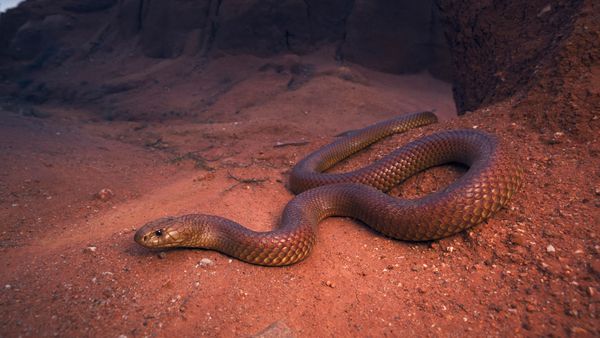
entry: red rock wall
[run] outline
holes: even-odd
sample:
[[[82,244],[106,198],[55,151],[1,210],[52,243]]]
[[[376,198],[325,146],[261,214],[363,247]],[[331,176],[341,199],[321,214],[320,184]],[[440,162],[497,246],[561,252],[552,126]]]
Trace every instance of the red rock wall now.
[[[303,54],[313,51],[326,44],[337,45],[336,57],[381,70],[396,73],[416,72],[428,69],[440,77],[449,79],[449,53],[439,21],[439,13],[431,0],[421,2],[384,0],[371,1],[363,0],[266,0],[258,1],[236,0],[218,0],[188,1],[184,0],[156,1],[145,0],[59,1],[40,0],[34,3],[28,2],[20,8],[0,17],[0,26],[6,26],[5,34],[0,35],[0,44],[5,46],[3,56],[19,60],[33,60],[49,48],[56,50],[67,48],[86,49],[84,53],[117,48],[131,48],[153,58],[174,58],[183,54],[205,56],[215,52],[244,53],[266,56],[282,52]],[[74,25],[93,16],[103,17],[95,31],[91,30],[87,33],[89,41],[85,42],[75,39],[69,44],[69,32],[58,31],[59,35],[37,34],[48,30],[38,12],[44,4],[51,5],[45,13],[74,21]]]
[[[0,16],[0,77],[18,79],[23,72],[58,66],[68,59],[82,59],[97,52],[137,53],[156,58],[173,58],[185,55],[208,57],[221,53],[250,53],[263,56],[284,52],[307,53],[327,44],[336,46],[336,57],[388,72],[401,73],[428,69],[439,77],[453,80],[458,111],[463,112],[508,99],[514,103],[513,116],[527,120],[535,127],[580,133],[586,125],[597,126],[600,99],[599,4],[594,0],[469,1],[437,0],[419,1],[370,0],[264,0],[258,1],[236,0],[171,1],[143,0],[37,0],[25,2],[18,8]]]
[[[541,132],[554,131],[564,131],[587,138],[593,137],[590,126],[597,130],[600,107],[600,47],[600,5],[597,1],[567,0],[551,1],[543,0],[521,1],[473,1],[468,3],[449,0],[438,0],[446,28],[446,32],[453,54],[455,99],[461,113],[510,98],[514,108],[511,115],[520,120],[525,120]]]
[[[546,0],[518,1],[482,1],[460,2],[449,0],[438,0],[446,25],[446,32],[453,54],[453,61],[455,73],[455,98],[461,111],[477,109],[480,105],[503,99],[513,94],[521,86],[529,82],[540,61],[555,52],[554,48],[573,28],[573,16],[581,5],[581,1],[557,1],[550,3]]]

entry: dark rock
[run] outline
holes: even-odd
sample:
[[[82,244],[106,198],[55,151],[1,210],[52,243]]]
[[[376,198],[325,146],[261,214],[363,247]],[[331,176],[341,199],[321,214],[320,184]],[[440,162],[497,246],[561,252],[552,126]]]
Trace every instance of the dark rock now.
[[[346,22],[353,8],[354,0],[331,0],[327,1],[315,0],[306,0],[307,11],[307,15],[310,27],[310,34],[312,43],[319,44],[319,42],[329,42],[342,41],[346,33]]]
[[[42,82],[30,88],[26,91],[20,94],[20,98],[21,98],[28,102],[36,104],[40,104],[45,102],[49,100],[53,93],[51,89],[43,82]]]
[[[31,15],[29,11],[25,9],[22,6],[17,8],[11,9],[4,13],[0,14],[0,54],[4,54],[9,50],[9,46],[16,33],[29,19]]]
[[[143,0],[123,0],[119,2],[119,3],[114,20],[116,23],[119,35],[124,38],[130,38],[140,31],[141,27],[141,12]]]
[[[22,115],[24,116],[28,116],[38,118],[47,118],[51,116],[51,114],[45,111],[42,111],[32,107],[27,107],[22,110]]]
[[[357,0],[354,4],[354,8],[348,19],[346,37],[341,50],[344,58],[357,63],[384,71],[399,73],[408,73],[417,72],[427,68],[434,58],[433,49],[434,41],[441,44],[438,48],[445,48],[443,39],[434,39],[433,35],[442,35],[441,27],[436,26],[432,15],[433,1],[425,1],[401,2],[390,0],[379,0],[375,1]]]
[[[182,54],[189,38],[193,38],[199,35],[193,33],[199,31],[203,32],[207,25],[208,16],[210,7],[210,1],[187,1],[183,0],[161,1],[147,1],[142,1],[140,10],[142,18],[140,24],[141,33],[140,40],[144,54],[151,57],[162,58],[174,58]]]
[[[219,11],[218,33],[215,40],[216,47],[228,52],[237,53],[248,53],[265,56],[284,51],[299,53],[307,52],[310,48],[310,27],[307,12],[306,2],[299,0],[289,0],[279,1],[275,0],[259,1],[232,0],[223,2]]]
[[[116,4],[118,0],[73,0],[62,6],[64,10],[77,13],[87,13],[101,11],[110,8]]]
[[[58,14],[54,14],[45,17],[41,20],[31,20],[20,27],[11,41],[8,48],[7,53],[14,58],[18,60],[32,60],[43,52],[60,50],[60,46],[59,37],[74,26],[74,19]]]

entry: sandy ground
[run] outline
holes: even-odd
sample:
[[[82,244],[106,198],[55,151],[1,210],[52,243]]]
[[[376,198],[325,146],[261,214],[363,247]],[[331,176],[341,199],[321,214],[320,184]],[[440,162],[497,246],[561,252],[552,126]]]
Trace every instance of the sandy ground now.
[[[20,115],[18,109],[0,111],[0,251],[3,257],[0,276],[0,336],[248,336],[263,332],[284,336],[426,336],[599,335],[598,309],[600,272],[598,232],[600,221],[600,146],[596,140],[583,144],[550,130],[542,135],[509,118],[510,103],[506,101],[456,119],[450,86],[427,75],[394,76],[371,71],[352,65],[340,66],[315,54],[304,58],[285,56],[270,59],[225,56],[206,66],[184,58],[173,61],[145,61],[126,74],[119,74],[117,65],[98,59],[98,74],[79,74],[76,68],[59,73],[84,87],[102,77],[105,85],[128,85],[125,90],[114,90],[93,105],[65,105],[55,102],[35,107],[43,118]],[[478,128],[498,134],[522,162],[526,174],[524,190],[488,222],[459,235],[431,243],[409,243],[388,239],[347,218],[332,218],[321,223],[318,244],[307,260],[286,268],[268,268],[250,265],[211,251],[195,250],[148,251],[133,242],[133,231],[147,221],[163,216],[198,212],[225,216],[260,231],[276,226],[282,209],[293,196],[286,187],[289,170],[304,156],[335,139],[334,135],[407,112],[434,109],[443,122],[391,138],[341,164],[337,170],[352,170],[379,158],[399,145],[434,131],[456,128]],[[410,197],[441,189],[462,171],[446,165],[413,177],[395,192]],[[114,193],[103,201],[96,194],[106,188]]]

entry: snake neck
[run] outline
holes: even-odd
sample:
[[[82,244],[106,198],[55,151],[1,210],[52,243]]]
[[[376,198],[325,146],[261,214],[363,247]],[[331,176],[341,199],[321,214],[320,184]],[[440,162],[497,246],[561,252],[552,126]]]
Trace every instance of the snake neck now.
[[[277,266],[293,264],[307,257],[316,239],[316,231],[315,226],[318,220],[313,219],[314,215],[305,215],[301,217],[285,217],[282,221],[283,226],[274,230],[265,232],[258,232],[245,227],[236,222],[221,217],[208,215],[192,215],[185,223],[185,230],[186,238],[184,246],[214,250],[250,263],[271,266]],[[293,211],[291,215],[297,215]]]

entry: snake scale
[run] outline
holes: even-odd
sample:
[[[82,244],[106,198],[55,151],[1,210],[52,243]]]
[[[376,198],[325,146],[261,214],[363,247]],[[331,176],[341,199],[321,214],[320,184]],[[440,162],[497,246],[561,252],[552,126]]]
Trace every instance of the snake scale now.
[[[249,263],[271,266],[289,265],[300,261],[308,256],[316,241],[318,223],[329,216],[346,216],[360,220],[379,232],[396,239],[414,241],[433,240],[454,234],[480,223],[504,206],[521,185],[522,175],[521,169],[493,135],[474,130],[456,130],[440,132],[418,139],[399,148],[376,162],[355,171],[346,173],[323,173],[327,169],[348,156],[385,137],[438,121],[432,112],[420,112],[394,118],[354,132],[314,152],[299,162],[291,171],[290,188],[297,196],[285,207],[279,227],[271,231],[256,232],[223,217],[196,214],[162,218],[149,222],[137,231],[134,238],[137,243],[149,248],[192,247],[215,250]],[[443,190],[415,199],[395,198],[384,193],[414,174],[431,167],[456,161],[470,167],[466,173]]]

